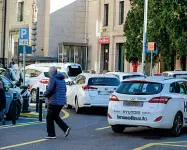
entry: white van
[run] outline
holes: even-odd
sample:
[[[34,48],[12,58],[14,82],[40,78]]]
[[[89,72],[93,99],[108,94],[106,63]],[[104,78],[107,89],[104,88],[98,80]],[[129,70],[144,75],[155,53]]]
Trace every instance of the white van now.
[[[36,67],[50,67],[54,66],[58,68],[60,70],[64,72],[73,80],[74,80],[76,76],[82,73],[82,68],[80,64],[74,63],[35,63],[37,64],[33,64],[28,66],[25,68],[29,67],[28,68],[32,66],[33,68],[33,66]]]

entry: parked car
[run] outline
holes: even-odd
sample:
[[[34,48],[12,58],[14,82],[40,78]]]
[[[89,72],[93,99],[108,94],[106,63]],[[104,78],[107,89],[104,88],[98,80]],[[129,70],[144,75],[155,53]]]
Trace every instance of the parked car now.
[[[167,72],[163,72],[162,75],[162,76],[169,77],[182,78],[187,79],[187,71],[165,71]]]
[[[16,93],[17,97],[16,102],[16,119],[18,119],[20,115],[22,107],[23,101],[22,97],[20,93],[20,88],[18,87],[5,77],[1,75],[0,76],[1,77],[4,84],[6,99],[6,106],[5,113],[8,119],[12,119],[13,116],[11,115],[14,115],[12,111],[13,111],[13,102],[12,104],[13,98],[13,93]]]
[[[171,134],[174,136],[179,136],[183,127],[187,126],[187,81],[184,79],[178,79],[166,77],[149,77],[145,79],[135,80],[131,79],[131,80],[121,82],[121,83],[117,89],[110,97],[109,105],[108,110],[108,121],[111,126],[113,131],[117,133],[122,133],[126,127],[133,127],[142,126],[154,128],[169,129]]]
[[[36,102],[37,89],[39,86],[40,93],[44,93],[46,91],[50,76],[49,75],[48,70],[49,72],[49,67],[41,67],[30,66],[26,67],[26,85],[30,86],[31,96],[31,102]],[[58,70],[59,72],[63,73],[63,74],[65,77],[66,84],[69,84],[70,79],[65,72],[60,72],[62,71]]]
[[[110,74],[114,75],[121,81],[125,80],[126,79],[137,77],[144,77],[144,74],[143,73],[135,72],[108,72],[105,74]]]
[[[105,75],[95,74],[83,73],[79,75],[78,75],[73,82],[72,85],[68,86],[67,91],[67,108],[75,107],[76,114],[77,113],[81,113],[82,109],[88,107],[86,108],[93,107],[108,107],[109,97],[112,92],[116,89],[120,82],[118,78],[112,75]]]
[[[74,80],[76,76],[83,72],[82,69],[81,65],[76,63],[36,63],[38,64],[33,64],[26,67],[50,67],[55,66],[60,70],[63,72],[64,72],[72,79],[70,80]]]

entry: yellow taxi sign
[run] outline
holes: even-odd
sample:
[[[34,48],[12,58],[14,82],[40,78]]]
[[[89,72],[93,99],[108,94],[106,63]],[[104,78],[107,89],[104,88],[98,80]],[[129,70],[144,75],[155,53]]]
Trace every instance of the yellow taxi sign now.
[[[156,43],[154,42],[148,42],[148,50],[151,51],[155,51],[156,49]]]

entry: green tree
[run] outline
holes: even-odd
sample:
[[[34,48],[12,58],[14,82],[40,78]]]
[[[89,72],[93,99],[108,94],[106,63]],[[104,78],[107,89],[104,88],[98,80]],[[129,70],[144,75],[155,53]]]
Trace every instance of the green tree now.
[[[147,41],[152,41],[156,42],[158,47],[159,53],[163,57],[166,64],[170,64],[172,60],[172,56],[176,56],[180,58],[187,55],[187,43],[186,45],[187,39],[187,0],[149,0],[148,18]],[[127,61],[131,62],[135,58],[141,60],[142,46],[143,36],[142,38],[143,32],[143,16],[144,5],[142,0],[130,0],[132,8],[128,13],[124,27],[124,34],[126,38],[125,44],[125,49],[126,57]],[[147,58],[148,62],[150,60],[148,56]],[[156,54],[155,59],[156,59]]]
[[[124,35],[126,39],[124,44],[125,50],[125,54],[127,61],[132,62],[136,62],[137,60],[141,60],[142,48],[143,29],[143,17],[142,17],[144,13],[143,10],[143,5],[142,1],[138,0],[132,0],[130,1],[131,3],[132,9],[128,12],[125,25],[124,26]]]

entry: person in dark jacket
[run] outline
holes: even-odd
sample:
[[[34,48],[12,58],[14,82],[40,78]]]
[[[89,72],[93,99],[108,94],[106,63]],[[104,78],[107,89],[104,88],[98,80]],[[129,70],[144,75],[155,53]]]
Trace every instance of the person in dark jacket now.
[[[2,119],[3,125],[5,121],[4,120],[4,109],[6,109],[6,97],[4,89],[4,87],[3,82],[1,77],[0,80],[0,119]]]
[[[48,104],[47,111],[47,119],[46,117],[47,123],[47,129],[48,135],[44,137],[47,139],[55,139],[56,137],[54,124],[54,120],[58,126],[63,130],[65,134],[64,136],[66,137],[69,135],[70,129],[64,121],[60,118],[60,114],[61,110],[66,103],[66,89],[65,78],[63,74],[59,73],[57,73],[57,68],[55,67],[51,67],[49,71],[50,78],[49,82],[48,87],[45,93],[44,92],[44,97],[48,98],[47,99],[47,106]]]

